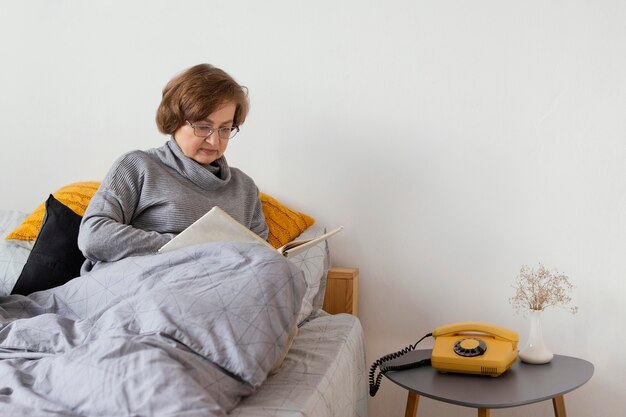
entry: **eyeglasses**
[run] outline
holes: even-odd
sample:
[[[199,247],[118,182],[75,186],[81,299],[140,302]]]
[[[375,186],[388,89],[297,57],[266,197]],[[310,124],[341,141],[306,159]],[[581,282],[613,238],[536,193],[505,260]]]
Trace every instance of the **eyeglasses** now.
[[[189,126],[192,127],[195,136],[200,137],[205,139],[209,137],[217,130],[219,138],[225,140],[231,139],[239,132],[240,128],[235,126],[231,127],[224,127],[217,129],[207,125],[195,125],[188,121],[186,121]]]

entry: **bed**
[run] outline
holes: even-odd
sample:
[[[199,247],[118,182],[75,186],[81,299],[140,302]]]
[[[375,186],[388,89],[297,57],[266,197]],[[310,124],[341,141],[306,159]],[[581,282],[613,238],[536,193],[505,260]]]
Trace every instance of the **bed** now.
[[[0,409],[12,415],[69,416],[89,415],[210,416],[367,416],[367,385],[363,331],[358,318],[358,269],[330,267],[327,244],[317,246],[289,261],[258,245],[238,243],[201,245],[168,254],[130,258],[53,288],[26,295],[8,295],[38,246],[26,247],[4,239],[29,213],[0,209],[0,343]],[[300,237],[310,237],[324,232],[322,226],[308,226]],[[235,310],[232,306],[241,298],[249,300]],[[228,269],[220,259],[228,259]]]

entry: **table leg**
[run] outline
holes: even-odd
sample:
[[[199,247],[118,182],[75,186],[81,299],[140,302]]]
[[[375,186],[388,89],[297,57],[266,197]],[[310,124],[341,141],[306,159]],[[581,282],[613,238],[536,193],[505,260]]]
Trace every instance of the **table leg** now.
[[[407,401],[406,409],[405,413],[405,417],[416,417],[417,413],[418,406],[419,400],[419,395],[414,392],[410,391],[409,390]]]
[[[564,396],[557,396],[552,399],[555,417],[566,417],[566,411],[565,407]]]
[[[491,411],[490,409],[482,408],[478,408],[478,417],[490,417],[491,415]]]

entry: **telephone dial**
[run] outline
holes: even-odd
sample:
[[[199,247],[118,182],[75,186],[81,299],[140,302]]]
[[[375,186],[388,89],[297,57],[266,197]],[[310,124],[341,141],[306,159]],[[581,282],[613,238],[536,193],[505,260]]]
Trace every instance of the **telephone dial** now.
[[[383,376],[387,371],[395,371],[413,368],[425,365],[429,365],[443,373],[450,372],[486,375],[497,377],[510,368],[517,358],[517,350],[519,338],[517,333],[511,330],[491,324],[476,322],[462,322],[442,326],[437,328],[423,337],[416,343],[397,352],[383,356],[372,364],[369,375],[370,395],[374,396],[378,390]],[[389,361],[398,358],[415,349],[420,342],[431,335],[435,340],[430,359],[401,365],[386,365]],[[378,366],[380,370],[378,376],[374,378]]]

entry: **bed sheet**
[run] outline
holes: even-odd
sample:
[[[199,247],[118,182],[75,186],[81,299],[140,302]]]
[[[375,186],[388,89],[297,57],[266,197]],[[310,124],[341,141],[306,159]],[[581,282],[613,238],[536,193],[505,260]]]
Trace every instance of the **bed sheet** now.
[[[238,417],[331,417],[335,416],[348,417],[367,417],[367,376],[363,330],[359,321],[356,317],[347,314],[329,315],[321,311],[317,315],[302,325],[289,352],[278,373],[268,378],[252,396],[246,398],[228,415]]]

